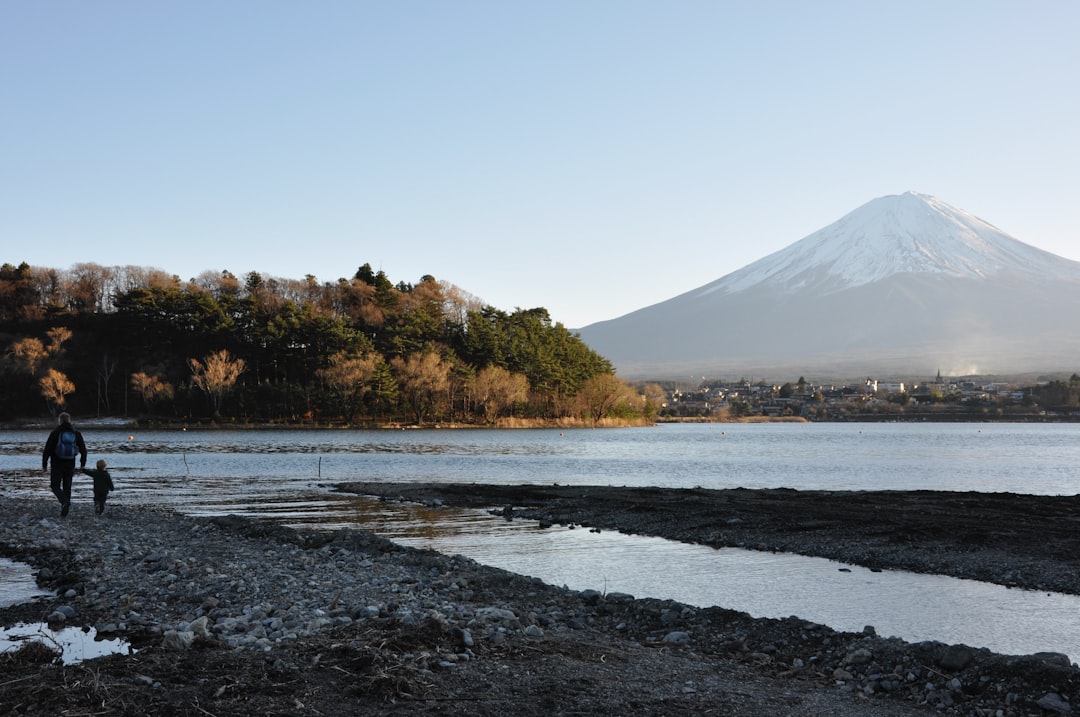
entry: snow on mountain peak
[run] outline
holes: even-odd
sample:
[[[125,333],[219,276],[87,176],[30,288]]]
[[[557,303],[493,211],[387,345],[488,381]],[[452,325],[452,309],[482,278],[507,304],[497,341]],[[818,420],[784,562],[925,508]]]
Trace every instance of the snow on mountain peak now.
[[[827,292],[858,286],[903,273],[924,273],[976,279],[1011,272],[1046,278],[1080,279],[1080,264],[1025,244],[984,221],[934,197],[909,191],[903,194],[880,197],[861,206],[839,220],[782,249],[701,288],[702,295],[718,291],[729,294],[766,284],[770,290],[790,292],[813,285]]]

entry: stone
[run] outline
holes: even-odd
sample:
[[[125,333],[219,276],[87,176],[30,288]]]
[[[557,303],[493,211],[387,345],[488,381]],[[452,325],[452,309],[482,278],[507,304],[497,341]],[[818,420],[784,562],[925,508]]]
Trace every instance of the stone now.
[[[971,662],[974,657],[974,653],[972,649],[964,645],[950,645],[945,650],[938,662],[939,666],[950,671],[958,671],[963,669]]]
[[[843,660],[843,664],[861,665],[866,664],[872,661],[873,657],[872,653],[868,650],[864,648],[859,648],[847,654]]]
[[[161,644],[163,649],[174,651],[184,651],[191,648],[195,640],[195,634],[190,631],[185,631],[169,630],[164,633]]]
[[[1032,655],[1035,658],[1048,664],[1057,665],[1064,667],[1071,667],[1071,662],[1068,656],[1062,653],[1052,652],[1039,652]]]
[[[499,623],[513,625],[518,625],[518,619],[516,614],[509,610],[492,607],[487,607],[476,610],[476,619],[483,622],[492,623]]]
[[[451,629],[451,633],[455,640],[463,647],[470,648],[474,646],[474,640],[470,631],[456,626]]]
[[[603,596],[601,592],[593,589],[588,589],[581,592],[581,596],[587,605],[597,605]]]
[[[1062,714],[1071,714],[1072,712],[1070,704],[1056,693],[1048,693],[1039,698],[1037,703],[1040,708]]]
[[[198,618],[188,626],[188,630],[193,633],[195,637],[206,639],[210,637],[209,624],[209,619],[205,616],[203,616]]]

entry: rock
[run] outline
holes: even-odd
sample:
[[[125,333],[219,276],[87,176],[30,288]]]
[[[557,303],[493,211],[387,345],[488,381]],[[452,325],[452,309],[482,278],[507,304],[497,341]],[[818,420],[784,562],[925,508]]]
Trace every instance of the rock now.
[[[511,626],[518,626],[518,618],[512,611],[504,609],[492,607],[488,607],[476,610],[476,619],[482,622],[491,623],[498,623]]]
[[[205,639],[210,637],[209,624],[209,619],[205,616],[201,616],[188,626],[188,630],[193,633],[195,637]]]
[[[191,648],[195,640],[195,634],[190,631],[167,630],[163,636],[161,645],[165,650],[180,651],[187,650]]]
[[[1062,714],[1071,714],[1072,712],[1070,704],[1056,693],[1048,693],[1039,698],[1037,703],[1040,708]]]
[[[866,664],[872,661],[873,657],[872,653],[868,650],[864,648],[859,648],[847,654],[843,660],[843,664],[859,665]]]
[[[456,626],[451,629],[451,634],[458,643],[463,647],[470,648],[474,646],[474,640],[470,631]]]
[[[955,672],[963,669],[971,662],[974,657],[974,651],[970,648],[964,645],[950,645],[945,650],[942,655],[938,660],[938,665],[944,669]]]
[[[603,596],[600,591],[592,589],[587,589],[580,593],[582,598],[587,605],[595,605],[599,603]]]
[[[1068,656],[1062,653],[1052,652],[1040,652],[1032,655],[1035,658],[1050,665],[1058,665],[1064,667],[1071,667],[1071,662]]]

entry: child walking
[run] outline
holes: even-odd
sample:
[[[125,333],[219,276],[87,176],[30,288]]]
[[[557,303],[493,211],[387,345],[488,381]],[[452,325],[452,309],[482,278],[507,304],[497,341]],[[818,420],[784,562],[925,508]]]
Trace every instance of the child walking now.
[[[110,491],[114,490],[114,486],[109,473],[106,469],[107,464],[105,460],[101,459],[96,462],[96,469],[82,469],[83,473],[93,478],[93,489],[95,510],[95,514],[100,515],[103,513],[107,496]]]

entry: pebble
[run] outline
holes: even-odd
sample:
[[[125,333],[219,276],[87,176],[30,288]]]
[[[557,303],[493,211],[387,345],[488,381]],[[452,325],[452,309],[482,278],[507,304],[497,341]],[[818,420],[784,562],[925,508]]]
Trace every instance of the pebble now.
[[[1064,677],[1076,675],[1068,656],[1047,652],[1028,660],[1064,676],[1057,688],[1032,694],[1021,676],[989,686],[973,668],[987,659],[986,650],[929,643],[907,646],[879,637],[870,625],[860,633],[842,634],[795,618],[763,622],[768,639],[758,638],[736,618],[666,601],[637,601],[629,594],[561,590],[509,575],[527,585],[528,604],[486,603],[483,583],[492,573],[463,556],[437,556],[401,548],[362,531],[310,534],[236,518],[198,519],[167,512],[117,510],[100,519],[74,511],[64,522],[45,518],[55,510],[48,501],[30,501],[10,520],[0,520],[0,543],[33,555],[39,578],[62,595],[47,613],[69,624],[85,614],[95,621],[99,632],[112,636],[155,635],[165,649],[185,652],[208,640],[233,649],[272,653],[277,646],[356,622],[380,620],[419,626],[434,620],[451,636],[444,651],[426,665],[431,669],[452,671],[482,654],[476,643],[494,646],[513,640],[542,641],[597,627],[672,650],[699,650],[707,645],[761,668],[829,680],[837,689],[873,699],[885,694],[952,714],[1019,715],[1016,705],[1038,705],[1045,713],[1070,714],[1078,698]],[[731,621],[733,633],[716,637],[723,622]],[[701,686],[685,682],[682,693],[701,692]],[[159,686],[152,678],[136,674],[134,681]],[[984,701],[966,705],[975,695]]]

